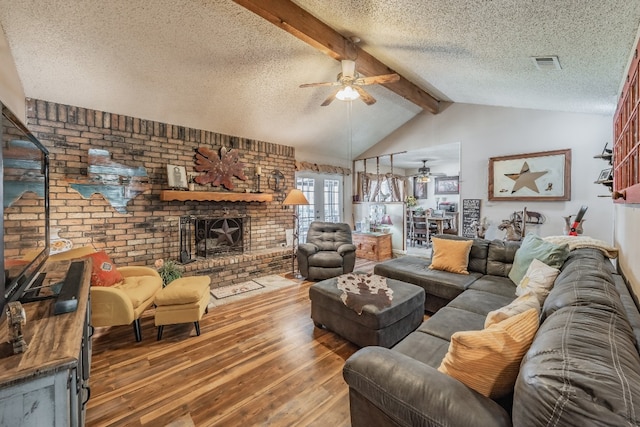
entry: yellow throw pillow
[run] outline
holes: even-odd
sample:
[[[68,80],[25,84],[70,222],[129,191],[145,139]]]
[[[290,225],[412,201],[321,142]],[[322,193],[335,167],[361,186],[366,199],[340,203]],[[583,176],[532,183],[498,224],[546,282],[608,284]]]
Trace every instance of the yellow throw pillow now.
[[[509,304],[496,310],[489,312],[485,320],[484,328],[487,328],[492,325],[500,322],[525,311],[532,308],[536,309],[537,313],[539,314],[541,310],[540,302],[536,293],[532,290],[528,290]]]
[[[469,274],[467,269],[469,256],[473,241],[471,240],[459,240],[436,238],[432,238],[433,254],[431,264],[428,268],[462,274]]]
[[[437,370],[457,379],[469,387],[482,394],[493,399],[504,396],[513,390],[519,371],[521,360],[531,344],[539,325],[538,311],[533,308],[480,331],[465,331],[457,332],[452,335],[448,352]]]

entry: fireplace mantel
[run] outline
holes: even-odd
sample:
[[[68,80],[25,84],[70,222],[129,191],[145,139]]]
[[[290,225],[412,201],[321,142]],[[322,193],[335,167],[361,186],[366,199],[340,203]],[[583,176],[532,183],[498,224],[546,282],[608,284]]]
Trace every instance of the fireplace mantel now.
[[[220,202],[224,201],[229,202],[269,202],[273,200],[273,194],[269,193],[252,193],[230,192],[195,191],[194,191],[162,190],[160,194],[160,201],[211,201]]]

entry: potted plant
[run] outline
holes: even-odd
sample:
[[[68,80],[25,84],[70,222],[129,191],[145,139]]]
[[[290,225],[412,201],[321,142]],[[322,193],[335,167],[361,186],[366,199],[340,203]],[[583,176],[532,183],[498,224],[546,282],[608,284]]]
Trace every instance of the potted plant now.
[[[406,203],[407,207],[412,208],[418,205],[417,200],[414,196],[408,196],[406,199]]]
[[[170,283],[175,280],[182,277],[182,273],[180,267],[176,262],[169,260],[165,262],[163,259],[157,259],[154,264],[163,281],[163,287],[165,287]]]

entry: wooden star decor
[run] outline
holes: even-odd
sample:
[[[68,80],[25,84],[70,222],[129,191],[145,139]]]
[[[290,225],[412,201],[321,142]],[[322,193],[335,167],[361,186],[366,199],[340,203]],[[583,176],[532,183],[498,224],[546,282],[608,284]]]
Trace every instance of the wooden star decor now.
[[[199,172],[206,172],[206,174],[196,177],[195,180],[198,184],[205,185],[211,183],[212,186],[223,186],[229,190],[233,190],[234,186],[232,179],[234,176],[241,180],[246,180],[247,178],[244,173],[244,169],[245,165],[238,159],[239,155],[236,149],[226,149],[224,146],[219,149],[219,155],[213,150],[207,147],[201,147],[196,150],[195,161],[196,165],[195,170]]]

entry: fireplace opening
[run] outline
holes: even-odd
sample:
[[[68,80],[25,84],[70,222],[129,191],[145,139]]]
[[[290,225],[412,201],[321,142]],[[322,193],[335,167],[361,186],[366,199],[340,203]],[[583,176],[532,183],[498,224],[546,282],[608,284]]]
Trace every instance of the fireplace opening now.
[[[194,255],[200,258],[209,258],[234,254],[241,254],[248,250],[249,239],[249,226],[250,220],[249,216],[233,217],[205,217],[183,216],[180,220],[180,239],[181,261],[184,263],[192,260]]]

